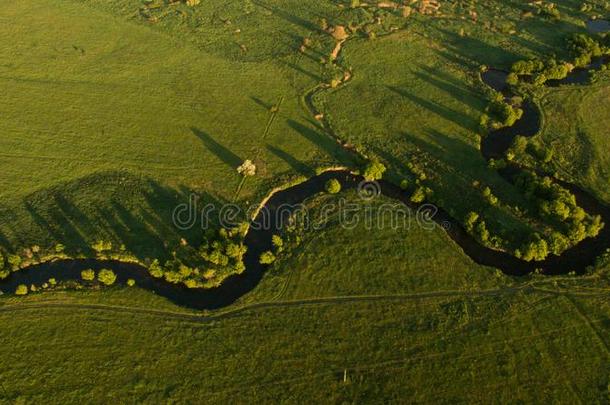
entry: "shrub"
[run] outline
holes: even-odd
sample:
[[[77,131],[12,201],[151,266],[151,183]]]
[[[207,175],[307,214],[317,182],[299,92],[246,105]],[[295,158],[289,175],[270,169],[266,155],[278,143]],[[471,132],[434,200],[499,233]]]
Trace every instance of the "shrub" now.
[[[410,201],[414,203],[422,203],[426,198],[426,189],[420,186],[413,193],[410,198]]]
[[[401,189],[406,191],[409,187],[409,181],[406,179],[402,179],[400,183],[400,187]]]
[[[115,273],[111,270],[106,269],[102,269],[98,274],[97,279],[102,283],[107,286],[112,285],[116,281],[116,277]]]
[[[537,239],[531,242],[521,249],[522,255],[523,260],[530,261],[541,261],[545,259],[548,255],[549,251],[547,242],[545,240],[538,237]]]
[[[86,281],[93,281],[95,278],[95,274],[94,270],[90,269],[86,269],[81,272],[81,278]]]
[[[517,74],[515,73],[511,73],[507,76],[506,80],[506,84],[514,86],[517,85],[519,81],[519,78]]]
[[[544,63],[539,60],[531,60],[527,61],[519,61],[514,63],[511,68],[511,72],[520,75],[531,75],[544,69]]]
[[[283,249],[284,242],[282,238],[278,235],[273,235],[272,238],[272,243],[275,248],[277,252],[281,252]]]
[[[341,184],[338,180],[334,179],[331,179],[326,182],[325,187],[326,191],[331,194],[336,194],[340,192],[341,190]]]
[[[467,232],[472,233],[474,229],[474,227],[479,218],[479,214],[475,212],[469,212],[466,217],[465,222],[465,228]]]
[[[135,280],[130,278],[130,279],[127,280],[127,284],[130,288],[131,287],[135,286],[136,282]]]
[[[488,229],[487,230],[485,221],[481,220],[476,225],[474,230],[475,232],[475,236],[484,244],[485,244],[489,241],[490,237],[490,233]]]
[[[270,251],[267,251],[262,253],[259,260],[260,264],[266,265],[268,264],[272,264],[276,259],[275,255]]]
[[[151,275],[152,276],[156,278],[162,278],[163,276],[164,271],[159,262],[156,258],[150,265],[148,269],[148,270]]]
[[[57,282],[55,278],[49,278],[48,282],[50,286],[53,286],[57,285]]]
[[[369,181],[378,180],[382,178],[387,168],[379,161],[373,160],[367,164],[364,170],[363,175],[365,179]]]
[[[99,241],[95,242],[92,246],[92,249],[96,251],[98,254],[102,254],[103,252],[112,250],[112,242],[108,241],[97,240]]]
[[[28,293],[28,287],[25,285],[21,284],[19,285],[18,285],[16,289],[15,294],[20,296],[27,295]]]
[[[498,204],[498,198],[494,195],[489,187],[485,187],[482,193],[484,198],[485,198],[490,205],[495,206]]]
[[[11,254],[13,255],[8,255],[7,259],[9,266],[10,264],[11,269],[16,270],[19,268],[22,262],[22,258],[18,255],[17,255]]]

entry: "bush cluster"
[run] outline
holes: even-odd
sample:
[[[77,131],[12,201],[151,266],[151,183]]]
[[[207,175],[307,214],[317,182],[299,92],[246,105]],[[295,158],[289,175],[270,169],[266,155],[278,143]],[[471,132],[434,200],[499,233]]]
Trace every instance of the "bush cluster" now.
[[[185,264],[183,260],[176,255],[162,265],[158,260],[154,260],[149,266],[149,273],[155,278],[163,278],[168,282],[176,284],[182,283],[189,288],[201,288],[213,281],[216,285],[230,274],[241,273],[245,270],[243,258],[248,248],[243,244],[244,226],[229,230],[223,228],[216,232],[210,232],[197,251],[195,258],[188,258],[194,262],[200,262],[200,266],[194,267]]]

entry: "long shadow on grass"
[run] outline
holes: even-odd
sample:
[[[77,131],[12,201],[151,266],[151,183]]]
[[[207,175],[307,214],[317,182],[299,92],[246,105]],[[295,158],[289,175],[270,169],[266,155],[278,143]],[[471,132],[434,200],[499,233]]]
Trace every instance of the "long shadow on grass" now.
[[[339,159],[341,158],[340,152],[340,148],[336,141],[335,141],[325,134],[322,129],[315,129],[304,125],[289,118],[286,122],[290,127],[302,136],[325,151],[329,155]],[[318,128],[316,124],[312,123],[313,127]]]
[[[39,191],[26,198],[23,207],[30,215],[28,220],[20,219],[21,233],[28,244],[40,244],[44,246],[59,243],[65,244],[68,253],[83,253],[89,256],[93,253],[90,247],[97,240],[111,241],[116,248],[123,244],[127,250],[141,259],[149,257],[169,258],[171,248],[178,245],[183,238],[195,245],[199,245],[206,226],[215,227],[217,222],[212,217],[210,222],[202,217],[202,210],[209,202],[220,209],[220,202],[206,193],[197,192],[184,188],[179,190],[161,185],[153,180],[124,173],[108,172],[93,175],[46,190]],[[182,206],[192,207],[194,217],[191,226],[186,228],[175,226],[173,214],[175,209]],[[6,247],[11,241],[1,243]]]
[[[276,147],[271,145],[267,145],[266,147],[271,153],[279,158],[285,162],[295,171],[301,174],[308,176],[313,174],[315,172],[305,164],[301,162],[288,153]]]
[[[509,64],[524,57],[512,51],[501,47],[490,44],[472,36],[462,37],[458,33],[438,27],[436,28],[445,38],[444,46],[449,49],[452,53],[458,57],[462,64],[466,63],[469,68],[475,68],[481,65],[483,60],[487,64],[494,66]]]
[[[385,86],[390,90],[418,105],[423,108],[432,112],[447,120],[452,122],[469,131],[473,131],[477,124],[476,120],[469,116],[463,113],[430,100],[425,99],[405,89],[398,88],[393,86]]]
[[[421,71],[414,73],[417,77],[435,87],[445,92],[459,101],[478,111],[482,111],[485,105],[484,100],[480,97],[480,93],[476,91],[473,87],[438,69],[434,69],[426,66],[420,65],[419,67]]]
[[[290,23],[306,29],[307,30],[317,32],[321,32],[320,27],[316,24],[310,21],[306,20],[277,7],[267,5],[260,1],[255,1],[254,4],[269,11]]]
[[[236,168],[244,161],[240,157],[224,146],[213,139],[210,135],[199,129],[191,127],[192,132],[199,138],[208,149],[222,161],[226,164],[232,168]]]

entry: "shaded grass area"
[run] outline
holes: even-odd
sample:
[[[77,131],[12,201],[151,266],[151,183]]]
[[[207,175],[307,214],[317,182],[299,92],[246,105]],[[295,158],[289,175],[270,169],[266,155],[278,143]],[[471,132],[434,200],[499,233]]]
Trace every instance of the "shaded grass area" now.
[[[552,166],[562,175],[591,191],[600,199],[610,202],[610,192],[607,187],[610,182],[610,160],[607,155],[610,145],[610,139],[608,131],[610,124],[610,86],[607,78],[594,85],[581,87],[553,89],[543,98],[542,103],[545,113],[545,127],[539,139],[553,150]]]
[[[189,202],[194,210],[207,204],[221,205],[223,201],[203,192],[197,192],[184,188],[172,188],[162,185],[150,178],[136,176],[126,172],[102,172],[68,183],[35,192],[16,205],[0,206],[0,215],[4,221],[0,226],[0,239],[5,247],[16,250],[24,246],[52,246],[60,240],[71,255],[96,256],[91,247],[98,240],[111,241],[116,250],[122,246],[141,260],[148,258],[169,259],[173,249],[177,248],[182,238],[196,246],[202,242],[205,224],[199,212],[194,212],[193,228],[181,230],[173,224],[173,208]],[[212,221],[209,226],[217,226]]]

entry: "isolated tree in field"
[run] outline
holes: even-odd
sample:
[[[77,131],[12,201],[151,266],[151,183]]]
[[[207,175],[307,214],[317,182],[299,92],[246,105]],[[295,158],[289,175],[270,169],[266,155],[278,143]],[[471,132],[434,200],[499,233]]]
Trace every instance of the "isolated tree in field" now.
[[[28,287],[25,285],[21,284],[17,286],[15,293],[16,295],[20,295],[20,296],[29,294],[28,293]]]
[[[246,160],[237,168],[237,172],[245,177],[252,176],[256,175],[256,167],[250,159]]]
[[[369,181],[378,180],[382,178],[385,171],[386,171],[386,167],[380,161],[374,160],[368,163],[365,168],[363,174],[364,178]]]
[[[326,182],[325,187],[326,191],[331,194],[336,194],[340,192],[341,190],[341,184],[338,180],[334,179],[331,179]]]
[[[86,269],[81,272],[81,278],[86,281],[93,281],[95,278],[95,271],[91,269]]]
[[[259,260],[260,264],[264,264],[262,265],[268,264],[272,264],[276,259],[275,255],[270,251],[267,251],[262,253]]]
[[[98,281],[108,286],[114,284],[115,280],[116,282],[116,277],[115,273],[111,270],[106,269],[102,269],[98,274]]]

